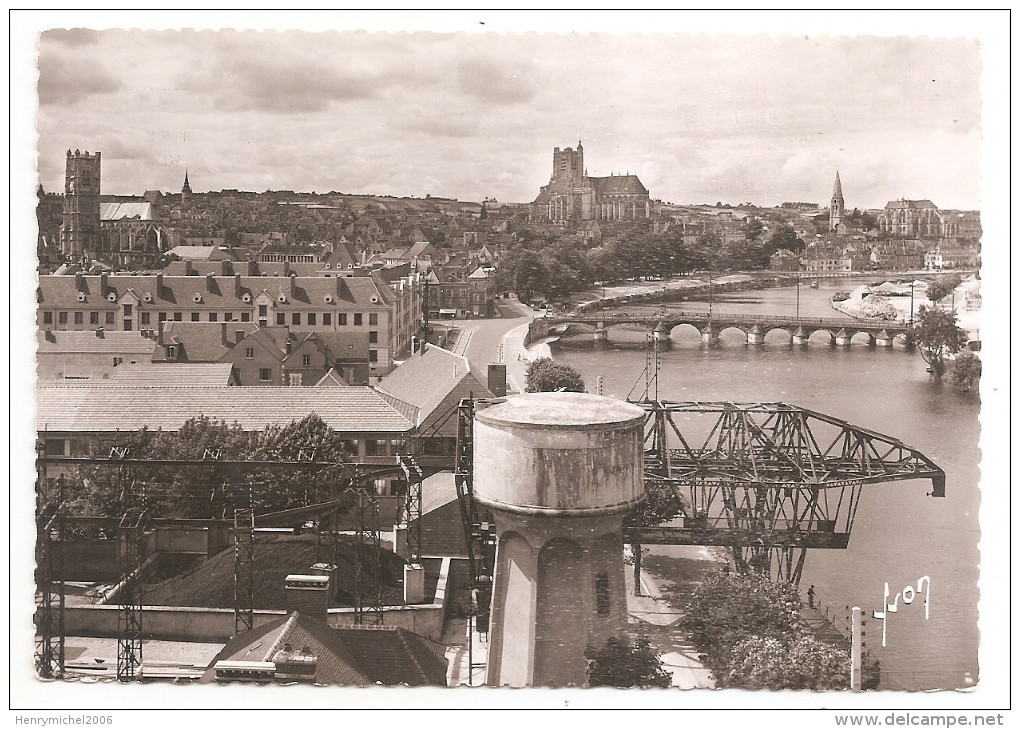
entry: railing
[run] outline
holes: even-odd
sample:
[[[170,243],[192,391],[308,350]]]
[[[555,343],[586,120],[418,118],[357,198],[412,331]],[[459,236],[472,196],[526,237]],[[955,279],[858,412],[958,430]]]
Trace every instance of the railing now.
[[[642,311],[624,312],[596,315],[560,316],[546,319],[546,323],[550,326],[574,323],[624,323],[640,321],[660,320],[666,323],[677,321],[685,322],[763,324],[774,325],[789,325],[842,328],[869,329],[889,329],[897,331],[907,331],[910,325],[901,322],[885,321],[868,321],[855,319],[792,317],[777,315],[733,314],[712,314],[648,308]]]

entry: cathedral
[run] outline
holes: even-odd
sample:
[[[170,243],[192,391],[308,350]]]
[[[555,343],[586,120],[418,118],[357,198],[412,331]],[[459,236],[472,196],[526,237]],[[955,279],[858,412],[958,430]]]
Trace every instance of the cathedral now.
[[[576,151],[569,147],[561,151],[557,146],[553,152],[553,170],[549,184],[542,187],[538,196],[532,204],[530,217],[532,221],[564,223],[571,221],[610,220],[635,220],[651,218],[650,194],[636,175],[612,175],[608,177],[589,177],[584,164],[583,148],[579,140]]]

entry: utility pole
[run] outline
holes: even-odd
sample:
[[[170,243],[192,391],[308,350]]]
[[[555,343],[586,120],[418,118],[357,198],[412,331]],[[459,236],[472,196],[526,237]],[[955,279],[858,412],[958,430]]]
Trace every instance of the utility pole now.
[[[862,692],[862,640],[863,636],[862,625],[862,609],[855,605],[852,609],[851,624],[851,691],[856,692]]]
[[[800,319],[799,318],[799,307],[800,291],[802,283],[800,277],[798,277],[798,281],[796,285],[796,295],[797,293],[796,302],[796,318]]]

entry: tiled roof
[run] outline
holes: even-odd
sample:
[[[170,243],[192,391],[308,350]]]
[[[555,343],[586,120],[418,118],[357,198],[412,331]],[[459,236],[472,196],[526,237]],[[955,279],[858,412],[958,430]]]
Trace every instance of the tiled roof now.
[[[114,202],[112,203],[100,203],[100,219],[106,221],[112,221],[135,218],[142,220],[153,220],[152,210],[152,206],[150,202]]]
[[[344,626],[336,629],[342,643],[354,657],[357,664],[373,682],[388,686],[407,685],[412,686],[435,685],[446,686],[447,663],[444,646],[438,642],[404,629],[395,627]]]
[[[413,429],[414,423],[374,390],[363,386],[339,388],[284,387],[174,386],[121,386],[112,385],[41,385],[37,387],[36,429],[65,432],[112,432],[117,430],[134,431],[144,427],[174,431],[191,418],[203,416],[230,424],[237,423],[243,430],[260,431],[269,425],[285,425],[315,412],[335,431],[341,433],[378,433],[403,434]]]
[[[106,288],[102,289],[100,276],[82,276],[80,284],[87,301],[79,302],[76,276],[43,275],[39,283],[39,305],[45,308],[92,309],[115,308],[116,304],[107,298],[111,293],[118,298],[131,290],[142,302],[139,307],[149,309],[191,308],[199,304],[206,308],[242,309],[254,306],[242,300],[243,294],[248,293],[254,297],[265,291],[276,300],[274,306],[285,310],[289,306],[314,306],[324,309],[352,304],[361,307],[386,306],[385,301],[371,277],[364,277],[176,276],[162,276],[162,286],[157,285],[157,275],[112,275],[107,277]],[[146,295],[152,296],[151,302],[143,301]],[[332,303],[325,303],[326,296],[331,297]],[[281,293],[285,301],[279,301]]]
[[[209,260],[211,259],[220,260],[231,257],[226,255],[215,246],[178,245],[168,251],[168,254],[172,254],[177,256],[183,260]]]
[[[616,175],[608,177],[591,177],[590,179],[597,194],[647,194],[648,190],[644,186],[636,175]]]
[[[215,681],[215,664],[222,660],[272,662],[273,656],[268,653],[280,642],[281,647],[287,643],[299,650],[306,646],[317,657],[315,683],[322,685],[345,685],[368,686],[374,683],[357,664],[357,660],[341,639],[340,635],[325,622],[295,613],[234,637],[212,661],[201,682]]]
[[[888,202],[885,209],[924,209],[937,208],[931,201],[926,199],[922,200],[905,200],[901,199]]]
[[[218,362],[231,351],[236,341],[236,331],[243,331],[249,335],[258,329],[257,324],[234,322],[215,323],[201,322],[163,322],[162,336],[160,340],[162,345],[177,345],[182,348],[177,357],[177,362],[202,363]],[[156,352],[156,358],[161,359],[164,353],[162,348]]]
[[[94,331],[38,331],[37,336],[39,354],[58,353],[123,353],[152,355],[156,343],[137,332],[104,331],[101,337]]]
[[[233,365],[229,363],[160,363],[156,364],[123,364],[115,368],[110,378],[107,382],[112,385],[175,385],[198,386],[217,386],[230,384]]]

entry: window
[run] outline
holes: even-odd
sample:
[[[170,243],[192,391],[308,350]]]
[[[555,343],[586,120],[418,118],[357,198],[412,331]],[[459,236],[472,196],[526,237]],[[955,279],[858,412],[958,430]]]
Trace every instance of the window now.
[[[378,361],[378,351],[374,349],[370,349],[369,354],[369,361],[374,363]]]
[[[209,322],[217,322],[218,320],[218,314],[210,311],[209,316]]]
[[[45,452],[47,456],[60,456],[64,455],[65,443],[64,439],[47,439],[45,443]]]
[[[302,386],[302,373],[289,373],[288,378],[288,382],[289,386]]]
[[[90,312],[89,323],[92,325],[98,325],[99,321],[99,312],[94,311]]]
[[[115,322],[115,313],[111,311],[106,312],[105,321],[106,325],[113,325]]]
[[[242,312],[241,315],[241,322],[244,323],[249,323],[250,321],[250,313],[248,312]]]
[[[307,367],[311,366],[311,358],[310,354],[303,354],[302,357],[302,366]]]
[[[233,321],[233,315],[231,312],[228,312],[224,313],[224,321],[229,322],[229,321]]]
[[[82,325],[84,321],[84,313],[77,310],[74,314],[74,321],[75,325]]]
[[[123,331],[132,331],[133,323],[133,319],[123,319]]]
[[[133,305],[125,303],[123,306],[123,310],[124,316],[129,317],[133,315]]]
[[[316,313],[307,313],[307,325],[312,326],[316,325]]]
[[[295,325],[300,325],[301,321],[301,317],[300,313],[296,312],[292,314],[292,324]]]
[[[346,313],[339,313],[338,316],[338,324],[341,326],[347,326],[347,318],[348,318]]]
[[[167,347],[167,359],[176,359],[176,345],[172,345]]]
[[[369,325],[378,326],[378,314],[374,313],[369,313]]]
[[[272,373],[271,368],[260,368],[259,373],[259,380],[264,382],[271,381],[272,377]]]
[[[262,317],[266,317],[268,314],[267,309],[267,305],[259,305],[258,310],[258,316]]]
[[[50,325],[53,323],[53,311],[44,311],[43,314],[43,323]]]
[[[600,616],[610,616],[610,604],[609,577],[608,572],[601,572],[596,575],[595,582],[595,590],[597,613]]]
[[[142,312],[141,315],[141,325],[151,325],[151,314],[148,312]]]
[[[245,358],[248,359],[253,359],[254,357],[254,349],[250,347],[245,349]]]
[[[113,366],[116,367],[120,365],[123,361],[123,358],[119,357],[114,357],[113,360]]]
[[[378,332],[376,331],[370,331],[369,334],[369,342],[372,343],[378,343]]]
[[[62,311],[58,313],[58,324],[67,324],[67,311]]]
[[[276,324],[280,326],[285,326],[285,314],[281,312],[282,313],[277,313],[276,318]]]
[[[198,312],[192,312],[190,318],[192,322],[199,322],[200,320],[200,313]]]
[[[167,313],[165,312],[159,312],[158,316],[158,320],[159,322],[163,322],[167,320]]]
[[[353,316],[353,324],[356,326],[361,326],[363,322],[363,315],[360,313],[355,313]]]
[[[325,326],[330,326],[332,323],[332,317],[331,313],[323,313],[322,318],[322,324]]]

